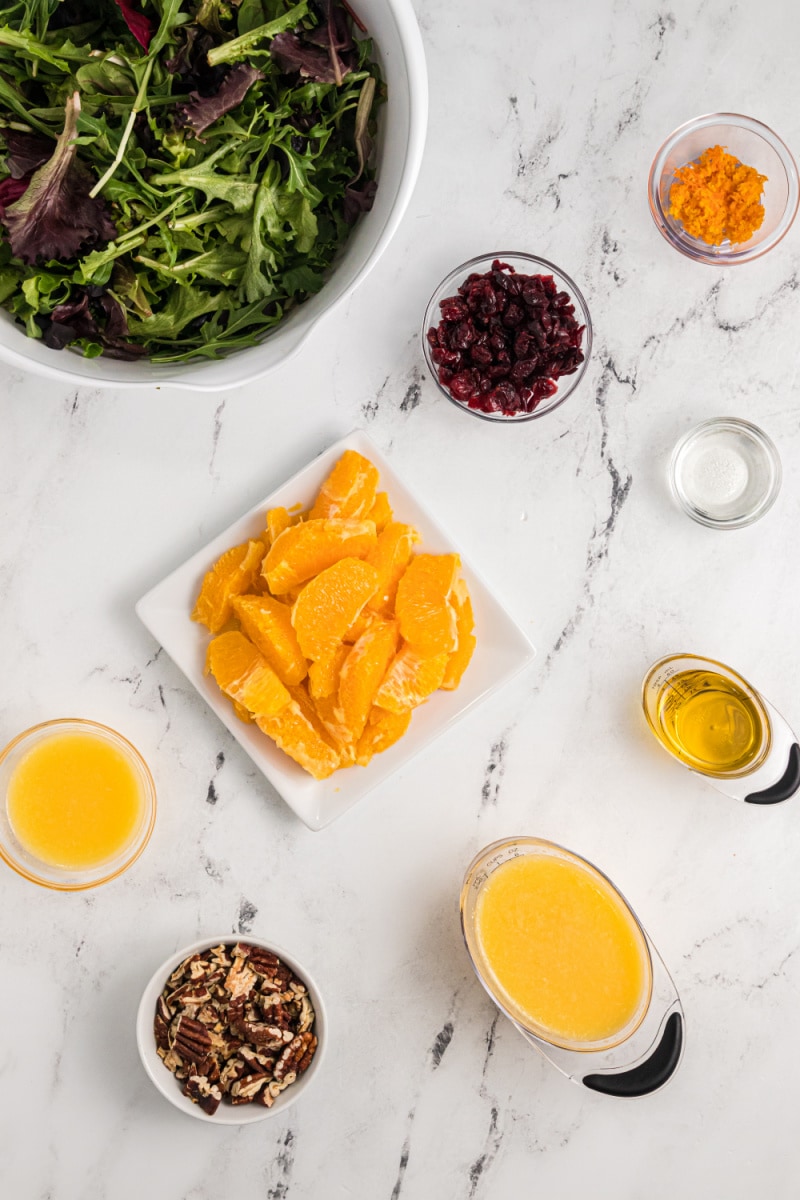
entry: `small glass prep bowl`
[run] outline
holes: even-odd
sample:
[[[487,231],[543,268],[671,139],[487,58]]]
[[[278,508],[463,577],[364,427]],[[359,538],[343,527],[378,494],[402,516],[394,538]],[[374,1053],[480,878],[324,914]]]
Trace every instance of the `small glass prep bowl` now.
[[[476,257],[460,265],[447,275],[435,290],[426,308],[421,337],[424,357],[429,370],[440,391],[461,411],[490,422],[502,424],[516,424],[546,415],[562,404],[575,389],[583,378],[591,355],[592,345],[592,323],[585,299],[572,279],[551,262],[523,252],[498,252]],[[495,258],[511,266],[519,274],[537,274],[552,275],[560,290],[567,293],[575,307],[576,320],[585,327],[582,349],[585,358],[574,374],[562,377],[557,382],[557,390],[553,395],[542,400],[533,412],[510,415],[485,413],[454,398],[438,378],[438,369],[432,358],[431,351],[426,335],[430,328],[440,323],[440,302],[453,294],[471,273],[483,274],[489,271]]]
[[[0,858],[19,874],[33,883],[59,891],[75,891],[88,889],[115,879],[132,865],[143,851],[152,834],[156,815],[156,789],[149,768],[136,748],[120,734],[108,727],[90,720],[75,717],[48,721],[30,728],[17,736],[0,753]],[[82,869],[65,869],[45,863],[30,853],[17,838],[8,816],[6,799],[9,782],[18,764],[30,749],[51,737],[67,733],[82,733],[102,738],[122,753],[139,781],[142,799],[139,823],[130,841],[117,856],[92,868]]]
[[[749,117],[731,113],[716,113],[695,118],[675,130],[660,148],[651,167],[648,186],[649,205],[654,222],[665,239],[676,249],[694,261],[717,265],[734,265],[750,261],[766,253],[784,237],[796,216],[800,194],[797,168],[791,153],[781,139],[765,125]],[[698,158],[707,149],[718,144],[745,164],[752,167],[767,177],[762,197],[765,213],[762,225],[747,242],[734,244],[726,241],[716,247],[690,236],[679,222],[669,215],[669,195],[677,169]]]
[[[692,428],[676,443],[669,465],[669,481],[672,494],[684,511],[697,522],[714,529],[736,529],[750,525],[764,515],[773,505],[781,488],[782,472],[779,454],[772,440],[755,425],[737,418],[713,418]],[[708,491],[716,485],[717,494]]]

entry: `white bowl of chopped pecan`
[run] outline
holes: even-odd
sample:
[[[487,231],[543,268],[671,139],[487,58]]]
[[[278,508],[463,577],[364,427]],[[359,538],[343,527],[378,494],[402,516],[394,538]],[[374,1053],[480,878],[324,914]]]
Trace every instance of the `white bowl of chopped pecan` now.
[[[308,1088],[321,1065],[326,1043],[326,1017],[319,990],[304,967],[274,944],[253,938],[237,942],[226,936],[201,940],[175,953],[157,969],[144,990],[137,1016],[137,1044],[144,1069],[161,1094],[181,1111],[202,1120],[231,1125],[250,1124],[285,1110]]]

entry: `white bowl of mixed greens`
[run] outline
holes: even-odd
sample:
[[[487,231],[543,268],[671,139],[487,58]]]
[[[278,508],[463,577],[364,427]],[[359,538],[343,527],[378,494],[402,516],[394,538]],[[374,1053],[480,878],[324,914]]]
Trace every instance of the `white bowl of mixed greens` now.
[[[181,0],[14,0],[0,15],[0,356],[10,365],[76,384],[117,386],[170,385],[204,391],[235,387],[256,379],[294,354],[322,318],[364,278],[387,246],[408,204],[421,163],[427,118],[427,85],[423,47],[409,0]]]

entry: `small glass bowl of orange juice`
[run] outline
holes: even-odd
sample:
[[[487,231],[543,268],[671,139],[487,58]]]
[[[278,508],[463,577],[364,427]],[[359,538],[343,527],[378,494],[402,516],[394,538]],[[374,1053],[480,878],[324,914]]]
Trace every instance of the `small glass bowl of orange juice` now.
[[[478,854],[467,870],[461,892],[461,926],[474,971],[493,1001],[532,1045],[563,1073],[593,1090],[624,1097],[643,1096],[663,1086],[678,1067],[683,1050],[683,1012],[677,992],[661,957],[625,899],[605,875],[585,859],[554,843],[531,837],[515,837],[491,844]]]
[[[106,883],[123,873],[140,856],[152,833],[156,812],[156,792],[151,772],[137,749],[123,736],[105,725],[84,719],[68,718],[48,721],[17,735],[0,754],[0,858],[26,879],[45,887],[65,891],[83,890]]]

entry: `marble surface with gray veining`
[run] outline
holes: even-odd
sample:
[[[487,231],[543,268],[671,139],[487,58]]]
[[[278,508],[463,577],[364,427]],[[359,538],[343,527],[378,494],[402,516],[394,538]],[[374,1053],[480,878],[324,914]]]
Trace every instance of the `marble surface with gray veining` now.
[[[0,416],[0,738],[52,716],[83,715],[115,725],[139,745],[157,776],[160,818],[147,853],[122,880],[84,895],[49,894],[3,870],[0,912],[0,1192],[10,1200],[493,1200],[532,1194],[551,1200],[741,1200],[797,1197],[800,1090],[800,799],[767,810],[734,804],[666,758],[646,731],[638,701],[646,666],[666,652],[689,649],[731,662],[800,727],[797,532],[800,515],[800,227],[763,260],[728,271],[688,263],[662,241],[646,209],[646,175],[657,146],[678,123],[714,109],[751,113],[800,150],[796,78],[800,11],[790,0],[556,3],[432,0],[418,7],[432,84],[429,141],[416,194],[393,244],[361,289],[320,325],[298,357],[260,383],[225,394],[77,391],[4,369]],[[355,426],[364,427],[528,631],[540,650],[534,669],[459,724],[333,827],[314,835],[296,820],[134,617],[133,603],[146,589],[328,444]],[[688,1014],[686,1059],[668,1089],[639,1102],[612,1101],[569,1083],[528,1048],[475,982],[460,939],[456,902],[464,866],[484,843],[518,831],[552,838],[595,860],[629,896],[672,971]],[[287,1114],[241,1130],[205,1126],[174,1111],[154,1090],[138,1062],[132,1023],[142,987],[159,962],[183,944],[216,931],[271,936],[312,967],[330,1005],[329,1059],[314,1088]],[[525,249],[558,263],[581,284],[595,320],[595,354],[579,391],[556,413],[518,428],[495,428],[457,412],[426,377],[417,338],[424,305],[438,280],[463,258],[493,250]],[[785,468],[782,492],[772,513],[751,529],[721,535],[689,522],[671,503],[665,469],[674,441],[696,422],[720,414],[753,419],[777,442]]]

